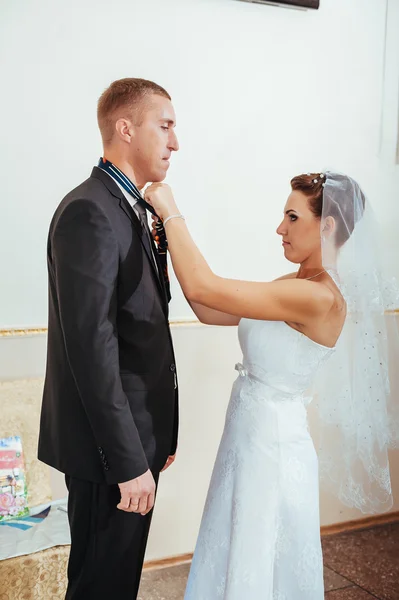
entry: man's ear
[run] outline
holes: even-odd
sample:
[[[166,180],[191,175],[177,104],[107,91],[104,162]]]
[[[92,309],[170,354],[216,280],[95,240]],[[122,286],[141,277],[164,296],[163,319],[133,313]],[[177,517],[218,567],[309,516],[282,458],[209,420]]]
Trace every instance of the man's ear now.
[[[115,126],[115,130],[117,137],[127,143],[131,143],[134,136],[134,127],[132,123],[129,119],[121,118],[116,121]]]

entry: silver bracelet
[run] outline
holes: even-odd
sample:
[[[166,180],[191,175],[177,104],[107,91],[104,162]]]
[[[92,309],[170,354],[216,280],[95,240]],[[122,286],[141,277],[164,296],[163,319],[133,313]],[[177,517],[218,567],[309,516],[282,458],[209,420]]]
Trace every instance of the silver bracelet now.
[[[164,228],[166,224],[169,220],[176,218],[180,218],[184,220],[185,220],[184,216],[181,214],[173,214],[175,215],[171,215],[164,220],[163,223]]]

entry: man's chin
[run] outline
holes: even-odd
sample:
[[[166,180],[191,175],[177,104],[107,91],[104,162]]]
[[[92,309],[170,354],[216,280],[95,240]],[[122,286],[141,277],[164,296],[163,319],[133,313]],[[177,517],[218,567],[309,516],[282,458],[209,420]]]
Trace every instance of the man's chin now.
[[[167,175],[167,172],[165,171],[161,172],[157,172],[156,174],[153,174],[152,183],[160,183],[164,181]]]

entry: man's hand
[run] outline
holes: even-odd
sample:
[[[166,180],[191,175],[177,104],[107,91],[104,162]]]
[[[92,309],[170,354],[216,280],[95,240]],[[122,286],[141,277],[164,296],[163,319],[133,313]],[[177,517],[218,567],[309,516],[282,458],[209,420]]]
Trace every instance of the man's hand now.
[[[130,512],[139,513],[144,516],[154,507],[156,485],[152,474],[149,469],[146,473],[132,480],[119,484],[121,495],[121,500],[117,507],[117,508],[126,512]]]
[[[175,461],[176,455],[176,454],[173,455],[168,457],[168,458],[165,465],[161,471],[162,472],[169,468],[170,465]]]

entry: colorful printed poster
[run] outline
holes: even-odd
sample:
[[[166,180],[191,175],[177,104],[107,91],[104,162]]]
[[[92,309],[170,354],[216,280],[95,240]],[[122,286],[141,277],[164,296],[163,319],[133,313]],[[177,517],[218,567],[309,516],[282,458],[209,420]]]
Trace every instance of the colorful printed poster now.
[[[29,513],[27,498],[27,490],[21,438],[17,436],[6,438],[0,438],[0,521],[11,518],[23,517]]]

